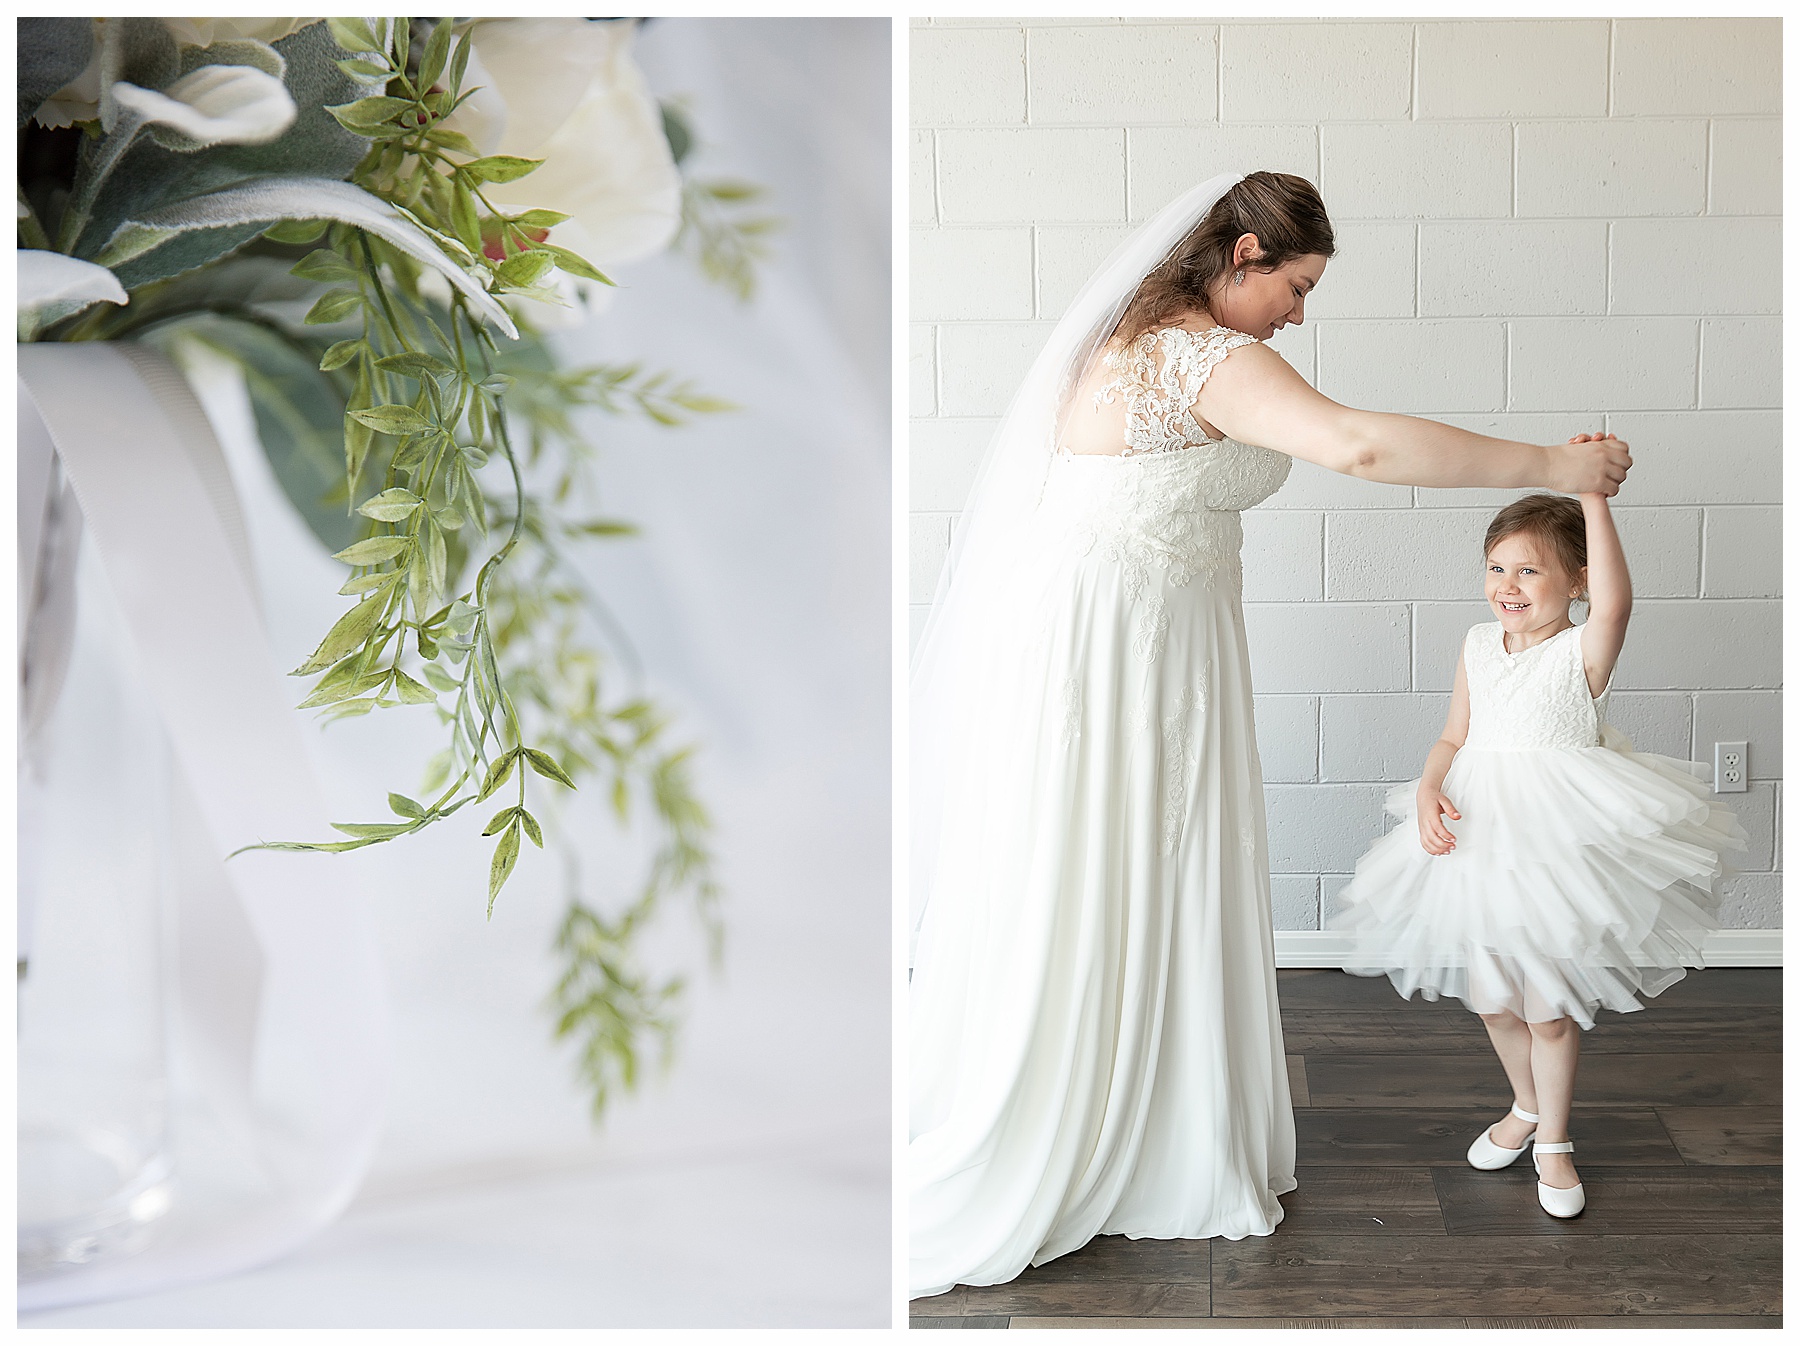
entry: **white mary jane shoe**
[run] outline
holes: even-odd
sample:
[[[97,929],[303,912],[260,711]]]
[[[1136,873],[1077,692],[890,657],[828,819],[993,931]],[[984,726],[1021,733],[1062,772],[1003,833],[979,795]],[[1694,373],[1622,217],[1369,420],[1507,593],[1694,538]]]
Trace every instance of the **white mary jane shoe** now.
[[[1578,1183],[1572,1188],[1556,1188],[1539,1181],[1537,1185],[1538,1198],[1542,1208],[1553,1217],[1567,1219],[1580,1214],[1585,1207],[1584,1185]],[[1542,1169],[1537,1163],[1537,1155],[1541,1153],[1574,1153],[1572,1141],[1550,1143],[1535,1143],[1533,1156],[1534,1168]]]
[[[1529,1133],[1518,1149],[1507,1149],[1496,1144],[1490,1137],[1491,1127],[1484,1130],[1471,1145],[1467,1154],[1468,1161],[1473,1167],[1483,1170],[1496,1170],[1509,1166],[1523,1154],[1536,1132]],[[1512,1116],[1536,1124],[1539,1119],[1537,1115],[1524,1110],[1515,1101],[1510,1108]]]

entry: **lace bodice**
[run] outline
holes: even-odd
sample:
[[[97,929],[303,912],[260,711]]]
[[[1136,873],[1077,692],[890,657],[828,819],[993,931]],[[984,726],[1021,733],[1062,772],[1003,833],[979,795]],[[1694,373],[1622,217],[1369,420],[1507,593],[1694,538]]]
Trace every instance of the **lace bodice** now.
[[[1128,452],[1121,454],[1055,454],[1039,507],[1039,525],[1082,554],[1095,551],[1122,564],[1128,599],[1142,592],[1150,567],[1163,568],[1176,585],[1224,571],[1236,576],[1242,533],[1237,512],[1261,502],[1283,485],[1292,462],[1287,455],[1224,438],[1209,439],[1192,412],[1194,401],[1209,374],[1230,351],[1255,341],[1253,337],[1219,326],[1197,333],[1174,327],[1144,334],[1106,359],[1117,375],[1094,395],[1098,400],[1126,399]]]
[[[1505,651],[1503,628],[1497,622],[1478,625],[1466,635],[1463,656],[1470,701],[1470,724],[1465,746],[1478,749],[1505,750],[1594,747],[1599,743],[1607,693],[1592,698],[1581,653],[1581,626],[1572,627],[1514,655]]]
[[[1251,335],[1218,325],[1197,333],[1181,327],[1168,327],[1140,334],[1124,347],[1108,351],[1103,366],[1115,375],[1093,394],[1096,406],[1124,397],[1126,406],[1126,455],[1176,451],[1193,445],[1220,442],[1209,439],[1192,410],[1200,391],[1213,369],[1234,349],[1257,342]]]

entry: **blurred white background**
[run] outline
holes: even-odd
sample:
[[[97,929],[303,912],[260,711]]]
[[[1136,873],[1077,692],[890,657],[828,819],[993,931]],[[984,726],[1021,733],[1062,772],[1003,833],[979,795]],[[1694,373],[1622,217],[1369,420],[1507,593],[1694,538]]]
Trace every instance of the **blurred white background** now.
[[[677,905],[645,950],[660,968],[693,968],[675,1065],[594,1127],[542,1004],[557,967],[549,946],[564,899],[554,855],[528,851],[488,921],[484,916],[487,848],[467,825],[345,857],[295,857],[327,882],[353,866],[375,902],[394,1006],[396,1058],[385,1138],[365,1187],[342,1220],[283,1262],[205,1285],[27,1317],[24,1326],[886,1326],[890,1305],[889,920],[889,23],[884,20],[657,20],[641,32],[636,56],[658,96],[687,96],[702,174],[759,181],[785,224],[752,303],[741,306],[677,255],[621,269],[622,291],[599,319],[558,339],[569,364],[628,359],[675,371],[742,408],[674,431],[609,417],[590,420],[609,515],[639,522],[641,538],[592,544],[587,575],[633,638],[650,692],[678,713],[676,733],[699,744],[695,782],[714,814],[728,938],[721,974],[705,976],[703,942]],[[246,440],[251,420],[240,388],[218,379],[202,391],[240,483],[278,657],[296,665],[337,613],[339,568],[306,535]],[[387,789],[408,789],[438,737],[423,710],[314,731],[321,773],[339,817],[380,817]],[[635,856],[593,799],[572,808],[591,900],[622,899],[639,879]]]

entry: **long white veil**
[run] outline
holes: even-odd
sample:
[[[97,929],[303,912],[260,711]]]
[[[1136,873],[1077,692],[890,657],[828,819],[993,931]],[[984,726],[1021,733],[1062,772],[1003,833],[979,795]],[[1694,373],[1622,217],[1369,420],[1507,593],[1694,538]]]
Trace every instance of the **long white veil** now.
[[[1055,328],[1011,402],[987,450],[954,533],[948,558],[912,663],[910,698],[910,823],[911,927],[915,941],[932,886],[943,813],[953,793],[948,787],[961,769],[958,753],[983,711],[981,696],[996,654],[991,642],[1003,625],[998,607],[1011,597],[1000,581],[1004,563],[1039,499],[1069,395],[1080,385],[1144,279],[1244,175],[1232,172],[1202,182],[1165,207],[1119,246],[1086,283]]]

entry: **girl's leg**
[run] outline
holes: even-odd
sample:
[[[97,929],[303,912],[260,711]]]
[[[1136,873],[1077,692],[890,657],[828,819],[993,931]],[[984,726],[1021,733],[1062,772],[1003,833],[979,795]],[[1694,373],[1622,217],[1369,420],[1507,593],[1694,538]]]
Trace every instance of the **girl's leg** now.
[[[1482,1019],[1514,1093],[1514,1099],[1525,1112],[1540,1112],[1537,1102],[1537,1086],[1533,1071],[1533,1034],[1527,1023],[1505,1010],[1492,1014],[1481,1014]],[[1519,1119],[1509,1111],[1506,1118],[1492,1127],[1489,1134],[1495,1144],[1507,1149],[1517,1149],[1532,1130],[1533,1124]]]
[[[1536,1139],[1545,1142],[1568,1141],[1573,1088],[1579,1052],[1580,1030],[1570,1018],[1529,1024],[1531,1046],[1530,1065],[1539,1105],[1534,1110],[1541,1115]],[[1539,1156],[1539,1178],[1549,1186],[1568,1189],[1580,1183],[1571,1155],[1558,1153]]]

